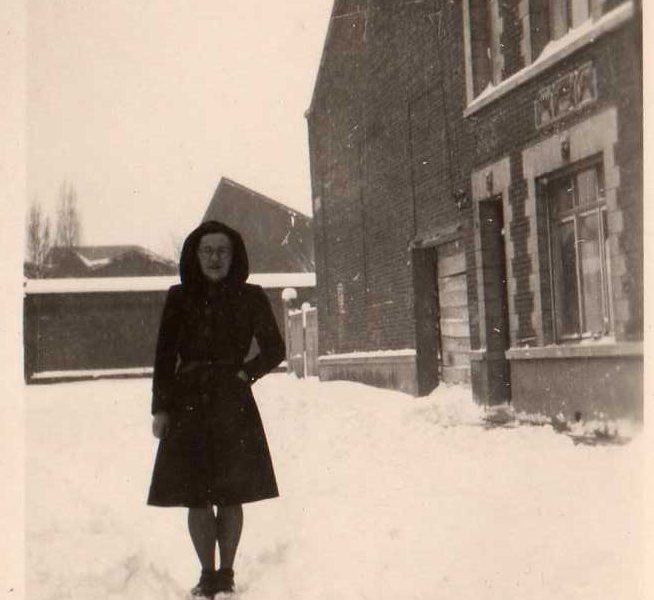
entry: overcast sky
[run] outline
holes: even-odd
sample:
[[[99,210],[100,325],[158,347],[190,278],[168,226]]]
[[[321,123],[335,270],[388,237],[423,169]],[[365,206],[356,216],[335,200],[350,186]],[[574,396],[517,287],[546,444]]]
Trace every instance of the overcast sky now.
[[[61,182],[70,181],[77,190],[85,244],[135,243],[166,252],[174,236],[182,236],[200,220],[221,176],[227,176],[310,215],[311,209],[307,133],[304,111],[308,109],[333,0],[153,0],[89,2],[85,0],[30,0],[28,4],[28,129],[27,200],[37,199],[53,214]]]

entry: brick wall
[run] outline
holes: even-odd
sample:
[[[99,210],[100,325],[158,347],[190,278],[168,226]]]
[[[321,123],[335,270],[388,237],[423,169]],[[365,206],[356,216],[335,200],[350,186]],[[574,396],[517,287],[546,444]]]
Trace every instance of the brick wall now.
[[[25,356],[26,376],[45,371],[59,371],[128,368],[152,366],[160,317],[166,295],[165,291],[147,292],[44,294],[26,296],[24,304]]]
[[[320,307],[320,353],[415,347],[414,302],[411,263],[411,242],[435,231],[459,222],[460,215],[451,198],[452,188],[466,184],[458,146],[453,140],[459,139],[465,94],[461,36],[452,29],[460,26],[460,10],[455,3],[430,0],[423,2],[388,2],[369,0],[345,17],[336,5],[309,118],[309,130],[316,238],[317,277]],[[337,285],[342,283],[346,305],[338,304]]]

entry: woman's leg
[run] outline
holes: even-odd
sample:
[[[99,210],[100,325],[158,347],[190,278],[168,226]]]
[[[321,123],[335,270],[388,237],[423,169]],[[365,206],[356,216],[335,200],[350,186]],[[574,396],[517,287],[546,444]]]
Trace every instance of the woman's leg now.
[[[243,525],[243,512],[241,503],[227,506],[219,506],[216,519],[217,527],[217,538],[220,556],[220,565],[221,569],[233,569],[234,560],[240,539]]]
[[[215,514],[212,505],[208,504],[205,508],[189,508],[188,517],[188,529],[196,552],[202,567],[203,571],[213,571],[215,568],[215,548],[217,536],[217,524]]]

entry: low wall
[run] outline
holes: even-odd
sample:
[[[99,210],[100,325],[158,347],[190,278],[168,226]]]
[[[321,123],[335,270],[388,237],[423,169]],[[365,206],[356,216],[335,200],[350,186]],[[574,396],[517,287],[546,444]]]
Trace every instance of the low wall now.
[[[178,282],[177,277],[140,277],[136,278],[94,278],[74,280],[27,280],[24,299],[24,368],[26,381],[55,380],[60,377],[83,378],[86,372],[105,373],[138,373],[148,375],[153,363],[160,319],[168,287]],[[280,297],[283,287],[275,286],[272,273],[270,278],[252,276],[253,283],[263,285],[282,332],[284,325],[284,308]],[[316,291],[314,287],[298,287],[298,299],[303,302],[310,300]],[[304,283],[288,277],[283,283]]]
[[[351,380],[382,388],[398,390],[413,395],[418,395],[416,358],[415,351],[399,351],[395,353],[389,351],[382,353],[363,353],[320,356],[318,360],[319,378],[323,380]]]
[[[166,295],[165,291],[132,292],[39,294],[26,296],[24,303],[25,374],[27,379],[39,372],[52,372],[128,368],[152,366],[160,317]]]
[[[583,420],[591,420],[601,412],[608,419],[627,418],[643,421],[643,366],[642,343],[626,343],[586,349],[582,347],[568,350],[564,348],[536,348],[528,350],[512,350],[507,353],[511,367],[512,402],[516,410],[553,416],[560,412],[568,419],[573,419],[578,412]]]

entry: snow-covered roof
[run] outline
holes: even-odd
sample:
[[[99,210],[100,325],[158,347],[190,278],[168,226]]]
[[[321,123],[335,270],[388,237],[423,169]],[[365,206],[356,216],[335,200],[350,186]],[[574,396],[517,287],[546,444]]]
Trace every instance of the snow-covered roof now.
[[[134,367],[130,368],[102,369],[74,370],[44,371],[33,374],[32,379],[37,381],[42,380],[56,379],[58,380],[82,378],[87,379],[114,377],[145,376],[151,375],[153,371],[153,367]]]
[[[80,278],[27,279],[23,282],[25,294],[85,293],[104,292],[124,292],[165,291],[171,286],[179,283],[179,276],[148,276],[144,277],[110,277]],[[265,288],[309,287],[315,287],[316,283],[315,273],[253,273],[248,279],[248,283],[259,285]]]
[[[228,186],[236,189],[257,200],[275,207],[277,209],[289,214],[293,219],[296,218],[307,221],[312,221],[312,217],[283,203],[250,188],[230,178],[223,176],[220,180],[213,198],[219,198],[219,192],[223,186]],[[211,216],[212,208],[211,203],[207,210],[204,218],[205,220]]]
[[[167,260],[152,251],[144,247],[132,244],[126,245],[93,245],[65,247],[57,246],[53,247],[53,252],[57,253],[66,252],[73,252],[83,260],[93,262],[101,260],[113,259],[121,255],[131,252],[143,254],[154,259],[163,260]]]
[[[80,259],[85,266],[90,268],[94,268],[110,264],[112,259],[109,257],[93,259],[88,258],[82,253],[78,252],[74,252]]]

